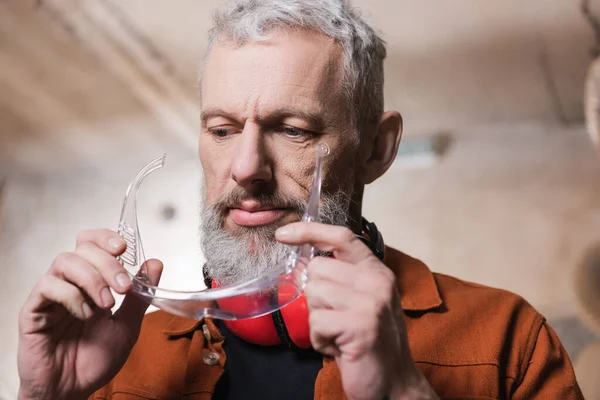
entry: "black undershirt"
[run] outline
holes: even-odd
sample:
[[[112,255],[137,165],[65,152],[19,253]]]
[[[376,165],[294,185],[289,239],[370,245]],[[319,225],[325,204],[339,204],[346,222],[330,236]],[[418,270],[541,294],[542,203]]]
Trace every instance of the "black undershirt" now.
[[[311,349],[293,349],[282,346],[261,346],[249,343],[239,338],[229,331],[223,322],[216,320],[216,324],[225,338],[224,347],[227,358],[223,374],[216,386],[213,399],[224,400],[258,399],[271,400],[305,400],[314,399],[314,388],[316,377],[322,366],[323,356]]]

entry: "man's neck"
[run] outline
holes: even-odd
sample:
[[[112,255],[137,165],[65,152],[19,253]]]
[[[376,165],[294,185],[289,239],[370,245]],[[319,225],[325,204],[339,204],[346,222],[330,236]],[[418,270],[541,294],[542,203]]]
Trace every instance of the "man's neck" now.
[[[363,191],[362,189],[354,193],[352,200],[349,207],[349,223],[348,227],[356,234],[361,234],[363,229],[362,222],[362,201]]]

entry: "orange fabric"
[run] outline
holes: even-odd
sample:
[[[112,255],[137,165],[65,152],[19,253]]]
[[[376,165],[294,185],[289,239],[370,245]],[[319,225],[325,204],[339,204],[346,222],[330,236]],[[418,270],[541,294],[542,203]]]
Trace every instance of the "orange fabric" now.
[[[415,362],[441,399],[582,399],[569,358],[556,335],[541,315],[520,297],[508,292],[462,281],[448,276],[433,273],[421,262],[391,248],[386,248],[386,264],[397,274],[402,307],[404,308],[410,347]],[[209,400],[222,373],[226,358],[223,348],[223,338],[211,320],[195,321],[173,316],[160,311],[146,316],[140,337],[124,367],[110,383],[89,398],[95,400],[171,399],[176,398]],[[335,362],[327,357],[315,383],[315,400],[345,400],[340,373]],[[203,361],[207,353],[217,353],[220,358],[217,365],[208,365]]]

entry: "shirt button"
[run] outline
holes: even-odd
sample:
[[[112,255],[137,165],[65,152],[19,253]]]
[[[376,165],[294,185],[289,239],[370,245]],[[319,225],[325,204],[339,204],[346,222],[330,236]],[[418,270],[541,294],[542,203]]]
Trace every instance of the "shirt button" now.
[[[212,352],[205,352],[203,356],[203,360],[206,365],[213,366],[219,363],[220,357],[218,353]]]

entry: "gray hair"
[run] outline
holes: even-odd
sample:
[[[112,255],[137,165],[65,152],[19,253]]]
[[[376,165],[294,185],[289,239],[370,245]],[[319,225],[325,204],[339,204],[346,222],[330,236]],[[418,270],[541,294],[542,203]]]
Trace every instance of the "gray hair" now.
[[[383,113],[383,87],[384,79],[383,62],[386,56],[385,43],[351,6],[348,0],[232,0],[229,5],[216,10],[213,18],[214,26],[209,32],[209,41],[204,60],[208,57],[213,46],[219,40],[226,40],[238,45],[251,41],[269,40],[268,33],[275,29],[307,29],[319,32],[333,39],[341,45],[344,54],[342,92],[344,98],[350,106],[353,126],[359,135],[362,129],[369,124],[377,122]]]

